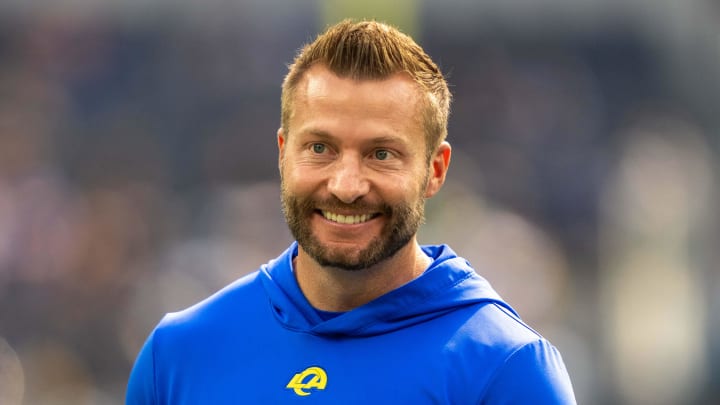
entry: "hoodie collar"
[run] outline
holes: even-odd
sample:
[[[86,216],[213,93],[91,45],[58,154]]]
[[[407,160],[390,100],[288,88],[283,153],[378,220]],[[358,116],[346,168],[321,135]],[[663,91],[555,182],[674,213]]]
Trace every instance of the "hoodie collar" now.
[[[464,306],[485,301],[497,302],[511,310],[491,287],[488,282],[474,271],[466,260],[460,257],[447,245],[422,246],[423,251],[434,260],[422,275],[402,286],[381,296],[366,304],[328,320],[323,320],[307,300],[297,284],[293,271],[292,261],[298,251],[298,245],[295,241],[285,252],[276,259],[261,267],[260,277],[269,298],[272,310],[276,318],[284,327],[295,331],[319,335],[338,336],[367,336],[388,332],[430,319]]]

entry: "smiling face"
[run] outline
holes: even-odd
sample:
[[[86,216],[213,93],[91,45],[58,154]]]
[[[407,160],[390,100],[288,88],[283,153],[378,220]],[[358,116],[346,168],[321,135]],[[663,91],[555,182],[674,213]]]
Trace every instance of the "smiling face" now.
[[[283,209],[291,231],[304,252],[321,265],[350,270],[368,268],[391,257],[413,240],[423,217],[424,199],[435,193],[442,183],[449,158],[449,149],[428,161],[420,111],[420,95],[416,84],[404,74],[394,75],[387,79],[358,81],[337,76],[319,64],[308,70],[298,86],[293,105],[293,113],[289,123],[290,134],[278,133]],[[438,168],[438,160],[445,161]]]

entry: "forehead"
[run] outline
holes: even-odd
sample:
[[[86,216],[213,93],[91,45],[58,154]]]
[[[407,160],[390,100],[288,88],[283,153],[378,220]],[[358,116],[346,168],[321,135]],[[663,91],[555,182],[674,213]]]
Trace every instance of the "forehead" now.
[[[360,80],[347,77],[340,77],[323,65],[316,65],[307,70],[298,84],[292,102],[292,112],[290,117],[292,132],[302,132],[304,127],[330,126],[342,127],[342,131],[349,131],[351,126],[359,130],[363,128],[372,131],[375,126],[385,127],[384,131],[409,134],[423,131],[423,122],[421,116],[421,93],[418,85],[407,73],[398,73],[383,79],[368,79]]]

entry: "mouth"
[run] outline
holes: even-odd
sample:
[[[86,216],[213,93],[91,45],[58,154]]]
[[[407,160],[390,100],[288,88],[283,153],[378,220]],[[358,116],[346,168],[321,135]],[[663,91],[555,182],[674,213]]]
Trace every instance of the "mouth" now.
[[[376,213],[372,214],[340,214],[329,211],[324,210],[320,210],[321,215],[326,219],[335,223],[351,225],[364,223],[380,215]]]

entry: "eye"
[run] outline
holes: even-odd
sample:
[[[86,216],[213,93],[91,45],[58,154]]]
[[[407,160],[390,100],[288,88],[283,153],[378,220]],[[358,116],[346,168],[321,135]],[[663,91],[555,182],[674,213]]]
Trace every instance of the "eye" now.
[[[314,143],[311,145],[311,149],[314,153],[319,154],[321,154],[325,152],[327,148],[326,145],[325,145],[321,143]]]
[[[374,157],[378,160],[386,160],[391,157],[391,153],[387,150],[381,149],[374,151]]]

